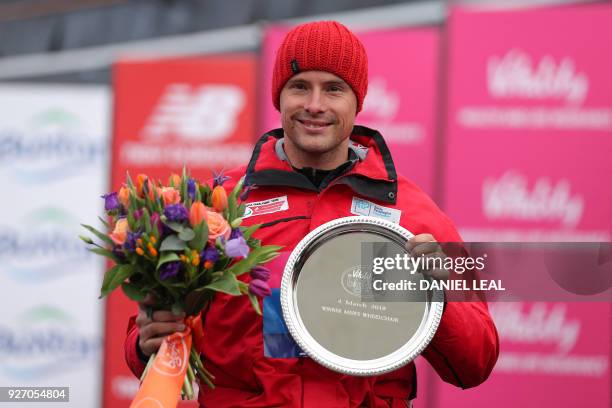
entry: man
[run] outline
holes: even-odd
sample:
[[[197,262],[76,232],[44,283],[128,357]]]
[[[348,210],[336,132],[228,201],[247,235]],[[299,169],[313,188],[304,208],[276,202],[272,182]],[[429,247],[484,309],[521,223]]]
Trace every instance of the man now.
[[[273,75],[272,101],[281,114],[283,128],[268,132],[258,141],[249,164],[228,174],[232,177],[229,187],[246,174],[246,184],[255,186],[247,200],[253,215],[245,220],[245,224],[263,224],[255,236],[265,244],[280,244],[289,252],[309,231],[330,220],[353,215],[354,202],[370,202],[399,213],[399,223],[416,235],[407,245],[412,252],[431,254],[434,250],[428,244],[436,241],[459,242],[460,238],[449,220],[424,193],[408,180],[397,175],[388,148],[379,132],[353,124],[361,108],[367,91],[367,56],[361,43],[347,28],[336,22],[316,22],[298,26],[288,33],[277,54]],[[198,347],[206,366],[216,377],[214,390],[203,389],[198,400],[203,407],[406,407],[416,395],[416,370],[413,363],[387,374],[374,377],[353,377],[330,371],[308,358],[292,358],[278,359],[265,357],[262,336],[262,318],[255,313],[246,298],[219,295],[203,319],[205,339]],[[486,379],[494,366],[498,353],[498,337],[485,303],[449,303],[445,307],[438,331],[423,355],[445,381],[464,388],[476,386]],[[135,375],[141,375],[147,356],[158,349],[164,335],[183,329],[180,317],[175,317],[169,312],[155,312],[150,320],[142,310],[136,320],[132,320],[126,342],[126,358]],[[265,206],[273,198],[282,205]],[[278,268],[271,272],[277,277],[283,271]]]

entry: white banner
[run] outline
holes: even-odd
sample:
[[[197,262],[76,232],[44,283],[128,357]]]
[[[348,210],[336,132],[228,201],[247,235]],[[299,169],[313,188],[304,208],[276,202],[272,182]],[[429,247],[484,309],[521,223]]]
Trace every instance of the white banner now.
[[[0,386],[53,386],[70,388],[70,402],[60,406],[81,407],[96,407],[101,405],[103,302],[97,299],[104,267],[103,259],[87,252],[77,235],[88,235],[79,223],[101,225],[96,220],[103,210],[103,201],[100,197],[108,188],[109,165],[108,161],[110,105],[109,90],[104,86],[6,84],[0,86],[0,176],[2,192],[0,203],[0,326]],[[41,405],[37,403],[22,403],[23,407]]]

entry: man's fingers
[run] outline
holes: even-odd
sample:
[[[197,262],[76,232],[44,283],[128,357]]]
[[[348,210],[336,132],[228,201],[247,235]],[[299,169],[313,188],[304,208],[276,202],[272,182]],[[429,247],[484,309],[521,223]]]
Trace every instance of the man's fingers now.
[[[139,327],[150,322],[170,322],[183,321],[187,315],[183,312],[178,315],[175,315],[173,312],[164,310],[155,311],[150,314],[146,311],[147,306],[143,304],[139,304],[140,310],[136,320],[136,322]]]
[[[149,339],[157,337],[164,337],[171,334],[185,329],[185,325],[181,323],[167,322],[156,322],[148,324],[142,327],[139,332],[140,336],[143,341],[147,341]]]
[[[419,234],[414,236],[407,241],[407,245],[406,246],[409,252],[410,251],[416,246],[422,243],[432,242],[436,242],[436,241],[432,234],[426,233],[422,234]]]
[[[144,326],[152,322],[152,321],[146,314],[142,309],[138,314],[135,320],[136,325],[139,329]]]
[[[423,257],[424,261],[418,271],[424,274],[422,275],[438,280],[447,280],[450,276],[449,271],[444,268],[444,262],[446,256],[440,245],[431,234],[427,233],[416,235],[407,241],[406,248],[413,257]]]
[[[415,246],[413,246],[411,250],[409,250],[410,254],[414,257],[419,257],[423,255],[425,256],[430,255],[435,255],[443,254],[440,245],[436,242],[427,242],[425,243],[421,243]]]
[[[139,346],[142,351],[145,355],[149,356],[153,353],[158,351],[164,338],[162,337],[158,337],[160,338],[154,338],[146,340],[146,341],[141,339],[139,342]]]
[[[184,320],[185,316],[184,312],[176,316],[173,312],[169,311],[159,310],[161,311],[157,311],[153,312],[152,319],[155,322],[173,322],[180,321]]]

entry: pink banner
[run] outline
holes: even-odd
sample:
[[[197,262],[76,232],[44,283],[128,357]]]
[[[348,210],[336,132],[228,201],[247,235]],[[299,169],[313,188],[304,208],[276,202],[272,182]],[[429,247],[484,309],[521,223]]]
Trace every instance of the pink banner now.
[[[510,12],[471,13],[455,10],[450,19],[448,136],[446,170],[445,207],[451,218],[460,226],[465,240],[538,241],[609,241],[612,228],[612,188],[609,180],[612,175],[612,161],[608,158],[612,147],[612,53],[606,52],[612,32],[612,10],[611,6],[595,5],[578,7]]]
[[[434,172],[438,170],[437,163],[434,159],[435,149],[437,85],[438,81],[438,54],[439,34],[437,29],[430,28],[408,30],[376,31],[357,33],[368,53],[369,67],[369,85],[363,111],[357,116],[356,123],[379,130],[390,147],[397,170],[420,186],[427,193],[432,194],[434,189]],[[271,74],[276,51],[289,28],[274,26],[267,29],[263,45],[262,64],[264,83],[262,95],[263,119],[261,123],[261,133],[280,126],[280,116],[273,106],[270,98]]]
[[[501,353],[493,373],[485,383],[473,389],[463,390],[444,384],[438,378],[434,382],[438,391],[427,406],[432,407],[467,406],[476,408],[493,406],[501,408],[528,407],[597,407],[606,408],[610,406],[609,385],[609,346],[611,335],[609,320],[611,310],[610,303],[532,303],[509,302],[489,304],[499,332]]]
[[[608,52],[612,29],[612,7],[605,5],[584,6],[504,12],[473,12],[454,10],[449,21],[448,92],[445,186],[445,210],[458,225],[465,241],[610,241],[612,230],[612,162],[609,158],[612,146],[612,53]],[[508,407],[610,407],[610,303],[514,303],[490,304],[500,334],[501,354],[491,378],[483,385],[473,390],[463,391],[441,385],[435,406]]]

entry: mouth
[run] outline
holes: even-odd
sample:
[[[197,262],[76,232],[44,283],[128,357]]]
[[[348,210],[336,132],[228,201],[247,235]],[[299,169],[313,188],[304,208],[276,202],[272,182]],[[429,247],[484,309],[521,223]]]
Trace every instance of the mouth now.
[[[297,119],[298,122],[307,130],[315,132],[324,130],[325,129],[331,125],[331,123],[329,122],[317,120],[305,120]]]

